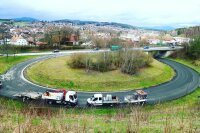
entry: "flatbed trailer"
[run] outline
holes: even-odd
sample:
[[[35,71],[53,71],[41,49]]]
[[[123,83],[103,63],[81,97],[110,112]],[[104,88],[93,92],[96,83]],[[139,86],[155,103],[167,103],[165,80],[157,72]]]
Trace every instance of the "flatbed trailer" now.
[[[129,104],[142,104],[142,105],[146,103],[147,101],[147,93],[145,91],[141,90],[136,90],[134,94],[132,95],[128,95],[124,97],[124,103]]]
[[[20,98],[22,98],[22,101],[25,102],[27,100],[36,100],[41,99],[42,93],[38,92],[21,92],[23,93],[18,93],[12,96]]]

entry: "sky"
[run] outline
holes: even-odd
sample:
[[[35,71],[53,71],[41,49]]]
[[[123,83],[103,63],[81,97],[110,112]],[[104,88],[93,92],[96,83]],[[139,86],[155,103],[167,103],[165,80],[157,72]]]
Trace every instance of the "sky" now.
[[[107,22],[116,22],[129,24],[135,26],[149,27],[156,26],[169,26],[178,27],[185,26],[200,25],[200,0],[0,0],[0,18],[10,18],[27,17],[31,17],[36,18],[42,20],[57,20],[61,19],[84,20],[89,20]]]

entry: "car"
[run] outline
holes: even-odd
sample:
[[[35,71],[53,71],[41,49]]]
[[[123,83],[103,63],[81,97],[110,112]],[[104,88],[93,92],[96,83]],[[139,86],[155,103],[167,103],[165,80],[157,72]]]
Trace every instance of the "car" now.
[[[143,49],[149,49],[149,46],[144,46]]]
[[[52,51],[55,53],[60,52],[58,51],[60,50],[56,49]]]
[[[2,88],[3,84],[2,86],[2,81],[0,81],[0,88]]]
[[[96,47],[92,50],[99,50],[99,47]]]

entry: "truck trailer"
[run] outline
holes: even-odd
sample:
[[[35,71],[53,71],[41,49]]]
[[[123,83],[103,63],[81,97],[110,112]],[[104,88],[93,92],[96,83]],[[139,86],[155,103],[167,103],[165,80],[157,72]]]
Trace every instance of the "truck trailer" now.
[[[47,102],[49,104],[61,104],[65,105],[76,106],[78,101],[77,94],[78,93],[74,91],[60,90],[49,90],[44,93],[36,92],[26,92],[18,93],[12,96],[20,98],[22,98],[23,102],[25,102],[27,100],[43,100]]]
[[[142,105],[146,103],[147,99],[147,92],[146,92],[142,90],[136,90],[134,94],[132,95],[128,95],[124,97],[124,103],[131,104],[142,104]]]

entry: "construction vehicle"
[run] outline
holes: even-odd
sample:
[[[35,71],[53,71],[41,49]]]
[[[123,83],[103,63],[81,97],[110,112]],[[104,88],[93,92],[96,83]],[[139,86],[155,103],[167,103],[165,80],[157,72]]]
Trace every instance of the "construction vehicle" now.
[[[48,104],[54,104],[52,103],[61,104],[74,106],[77,105],[77,92],[73,91],[59,90],[48,90],[50,91],[46,91],[43,95],[42,93],[42,99],[46,100]]]
[[[112,96],[111,94],[107,94],[104,98],[103,94],[94,94],[92,97],[87,99],[87,105],[90,106],[115,106],[120,104],[119,98],[116,96]]]
[[[26,92],[18,93],[12,96],[20,98],[22,98],[23,102],[25,102],[27,100],[44,100],[49,104],[60,104],[73,106],[77,105],[77,92],[73,91],[61,90],[49,90],[44,93],[36,92]]]
[[[145,91],[141,90],[136,90],[134,94],[132,95],[128,95],[124,97],[124,103],[131,104],[142,104],[142,105],[146,103],[147,99],[147,93]]]

